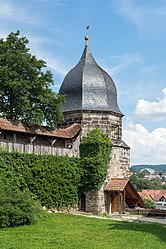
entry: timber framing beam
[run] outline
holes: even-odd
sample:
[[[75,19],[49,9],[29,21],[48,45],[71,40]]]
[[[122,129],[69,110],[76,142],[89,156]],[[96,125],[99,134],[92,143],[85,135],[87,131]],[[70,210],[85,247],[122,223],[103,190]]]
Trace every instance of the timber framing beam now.
[[[57,139],[55,137],[54,139],[47,137],[47,139],[51,146],[52,146],[56,143]]]
[[[30,144],[32,144],[35,140],[37,137],[38,136],[27,135],[26,133],[26,136]]]
[[[14,143],[16,143],[17,137],[16,133],[13,133],[13,137]]]

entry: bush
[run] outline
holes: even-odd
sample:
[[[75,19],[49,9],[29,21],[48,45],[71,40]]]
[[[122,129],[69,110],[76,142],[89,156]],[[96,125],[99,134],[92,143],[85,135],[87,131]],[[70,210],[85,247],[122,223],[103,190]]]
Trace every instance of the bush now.
[[[144,202],[147,207],[147,208],[154,209],[155,207],[155,203],[151,200],[147,199],[143,199]]]
[[[39,204],[32,194],[28,191],[24,191],[22,192],[17,188],[6,182],[1,180],[0,185],[0,227],[2,228],[7,227],[11,227],[23,225],[28,225],[36,222],[39,212],[41,209]]]

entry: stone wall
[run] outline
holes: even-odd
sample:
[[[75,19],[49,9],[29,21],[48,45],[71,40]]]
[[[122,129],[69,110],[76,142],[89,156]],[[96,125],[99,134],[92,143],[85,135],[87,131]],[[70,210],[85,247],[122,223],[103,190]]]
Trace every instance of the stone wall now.
[[[115,113],[101,112],[94,112],[90,111],[88,112],[83,112],[82,117],[82,136],[86,135],[89,131],[94,129],[95,128],[99,128],[103,133],[107,133],[110,137],[111,138],[119,140],[122,136],[122,119],[121,115],[116,115]]]
[[[101,111],[74,111],[72,112],[64,113],[64,117],[65,121],[63,123],[59,124],[58,123],[58,127],[65,128],[74,123],[80,123],[82,128],[82,136],[85,136],[87,133],[95,128],[100,128],[101,131],[109,134],[110,138],[114,139],[121,140],[122,134],[122,115],[114,113]]]
[[[91,212],[95,214],[100,214],[105,212],[106,211],[106,207],[105,196],[103,186],[102,187],[99,191],[94,191],[87,193],[86,194],[86,210],[84,211],[88,212]]]
[[[130,169],[129,171],[130,163],[130,149],[127,147],[117,146],[113,146],[111,155],[109,167],[108,172],[108,176],[110,176],[112,178],[123,178],[130,177]]]
[[[81,137],[85,137],[87,133],[95,128],[99,128],[103,132],[108,134],[112,141],[113,146],[111,155],[107,174],[106,179],[103,185],[99,191],[86,193],[86,207],[85,211],[95,213],[102,213],[107,212],[107,199],[104,192],[104,188],[108,182],[112,178],[125,178],[130,176],[130,172],[129,168],[130,164],[130,148],[122,140],[122,115],[114,113],[109,112],[79,111],[74,111],[72,112],[64,113],[65,121],[60,127],[66,127],[74,123],[80,123],[82,128]]]
[[[81,124],[82,122],[82,112],[78,110],[79,111],[75,111],[64,113],[64,122],[60,123],[57,124],[57,128],[66,128],[75,123],[77,123]]]
[[[110,138],[111,138],[113,145],[111,157],[109,166],[108,175],[113,178],[116,177],[129,177],[130,173],[129,169],[130,163],[130,149],[122,140],[122,115],[121,115],[114,113],[99,111],[100,112],[86,111],[74,111],[72,112],[64,113],[65,121],[62,125],[64,128],[76,122],[80,123],[82,128],[81,137],[81,138],[87,134],[87,133],[95,128],[99,128],[102,132],[107,133],[108,133]]]

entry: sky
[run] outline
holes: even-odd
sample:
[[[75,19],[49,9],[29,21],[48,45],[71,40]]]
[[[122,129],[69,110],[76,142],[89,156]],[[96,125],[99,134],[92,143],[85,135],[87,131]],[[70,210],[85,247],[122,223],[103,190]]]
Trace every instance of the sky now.
[[[166,51],[165,47],[166,37],[166,0],[160,0],[84,0],[84,1],[72,0],[0,0],[0,38],[5,38],[11,32],[15,32],[20,29],[21,36],[26,36],[29,41],[30,52],[39,58],[47,62],[48,69],[53,73],[55,83],[53,90],[57,92],[67,72],[77,64],[83,51],[85,44],[84,37],[86,33],[86,26],[89,25],[88,33],[90,50],[98,64],[111,75],[117,87],[119,107],[124,114],[123,121],[123,139],[131,148],[131,164],[157,164],[166,163]]]

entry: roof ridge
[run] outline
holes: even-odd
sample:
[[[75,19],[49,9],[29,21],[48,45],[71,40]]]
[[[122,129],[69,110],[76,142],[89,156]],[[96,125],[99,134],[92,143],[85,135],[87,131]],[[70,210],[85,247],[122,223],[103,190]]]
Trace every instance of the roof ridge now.
[[[44,126],[30,126],[20,121],[14,121],[2,118],[0,118],[0,129],[2,130],[18,132],[32,134],[40,135],[45,136],[57,137],[64,138],[73,138],[81,129],[81,125],[77,123],[75,123],[68,127],[63,129],[62,128],[60,129],[57,128],[53,130],[49,130],[48,127]]]

